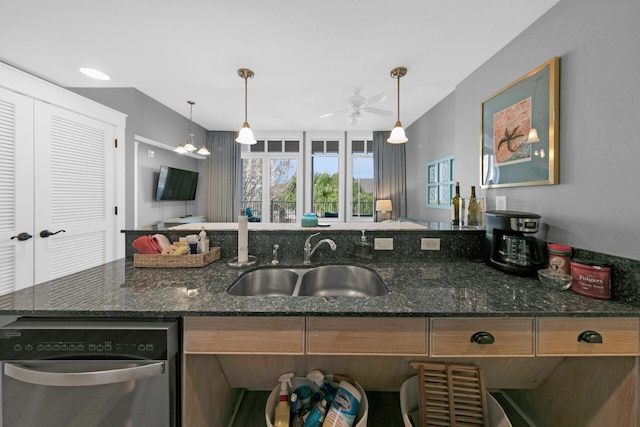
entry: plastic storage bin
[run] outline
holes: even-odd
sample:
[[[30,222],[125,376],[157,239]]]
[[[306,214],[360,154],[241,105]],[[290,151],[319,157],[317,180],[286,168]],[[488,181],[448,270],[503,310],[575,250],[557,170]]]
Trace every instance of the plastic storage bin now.
[[[355,427],[367,427],[368,409],[368,401],[365,392],[357,382],[355,384],[356,389],[360,392],[361,398],[356,419]],[[267,400],[265,412],[266,426],[269,427],[274,427],[273,423],[276,403],[277,404],[279,396],[280,384],[278,383],[271,392]],[[305,377],[293,377],[291,382],[292,386],[290,391],[301,386],[308,386],[314,391],[318,391],[318,386],[314,383]],[[338,384],[333,381],[333,375],[326,375],[324,378],[338,389]]]
[[[413,376],[404,382],[400,391],[400,400],[402,417],[405,427],[419,427],[412,423],[410,416],[412,412],[417,410],[419,406],[418,381],[418,376]],[[510,427],[512,426],[500,404],[487,392],[487,404],[489,413],[490,427]],[[419,414],[415,420],[419,423]]]

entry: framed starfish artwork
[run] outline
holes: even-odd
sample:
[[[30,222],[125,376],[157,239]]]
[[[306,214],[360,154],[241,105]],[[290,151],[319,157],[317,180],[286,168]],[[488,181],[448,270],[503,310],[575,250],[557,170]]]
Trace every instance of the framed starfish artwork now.
[[[558,184],[559,86],[559,57],[554,57],[482,102],[481,149],[481,188],[487,188]]]

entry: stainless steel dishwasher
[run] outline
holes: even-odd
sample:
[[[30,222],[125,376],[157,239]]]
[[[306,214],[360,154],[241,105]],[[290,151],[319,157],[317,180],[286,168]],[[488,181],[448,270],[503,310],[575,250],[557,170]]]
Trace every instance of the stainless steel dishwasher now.
[[[178,424],[177,402],[178,321],[154,320],[99,320],[89,319],[77,320],[22,318],[0,328],[0,347],[2,427],[42,426],[55,427],[172,427]]]

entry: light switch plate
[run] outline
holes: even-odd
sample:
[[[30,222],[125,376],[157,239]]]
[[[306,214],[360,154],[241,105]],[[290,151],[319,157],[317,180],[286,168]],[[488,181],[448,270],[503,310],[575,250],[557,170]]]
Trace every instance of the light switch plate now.
[[[374,249],[377,250],[393,250],[393,238],[374,238]]]
[[[507,210],[507,196],[496,196],[495,200],[496,202],[496,210]]]
[[[421,250],[434,250],[439,251],[440,249],[440,239],[438,238],[421,238]]]

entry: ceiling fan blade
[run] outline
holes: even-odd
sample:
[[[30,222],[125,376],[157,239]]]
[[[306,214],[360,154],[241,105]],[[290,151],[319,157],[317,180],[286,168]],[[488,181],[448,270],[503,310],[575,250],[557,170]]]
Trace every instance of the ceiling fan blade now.
[[[391,111],[369,107],[363,107],[362,110],[369,113],[381,115],[386,116],[390,116],[394,113]]]
[[[349,108],[345,108],[337,110],[336,111],[321,115],[320,118],[324,118],[329,117],[334,115],[345,111],[349,111],[351,109]]]
[[[369,98],[368,99],[366,103],[369,105],[382,101],[387,99],[387,95],[384,92]]]

